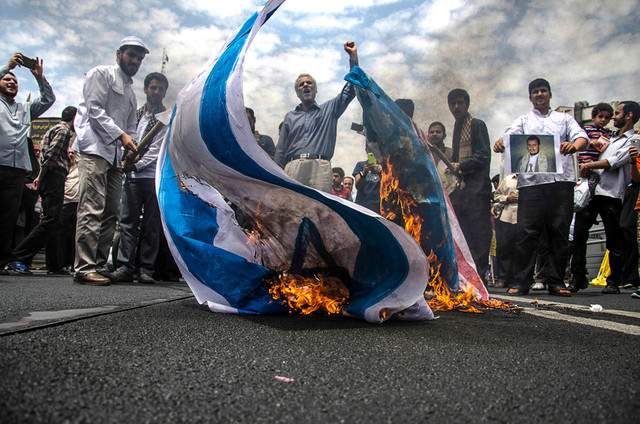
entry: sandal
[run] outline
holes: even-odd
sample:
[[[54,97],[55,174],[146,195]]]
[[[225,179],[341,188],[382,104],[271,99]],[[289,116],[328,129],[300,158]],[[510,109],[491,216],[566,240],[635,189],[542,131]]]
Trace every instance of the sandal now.
[[[571,290],[565,287],[561,286],[550,286],[548,287],[549,293],[550,295],[566,297],[570,297],[571,295]]]
[[[508,289],[507,294],[518,296],[523,296],[528,294],[528,291],[525,291],[521,289],[514,287],[512,287]]]

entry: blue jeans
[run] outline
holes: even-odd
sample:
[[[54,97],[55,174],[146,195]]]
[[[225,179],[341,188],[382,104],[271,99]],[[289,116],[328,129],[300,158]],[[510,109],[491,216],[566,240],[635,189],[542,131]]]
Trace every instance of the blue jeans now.
[[[120,230],[120,240],[116,268],[128,275],[133,275],[136,270],[136,249],[139,245],[139,273],[153,275],[155,260],[158,252],[159,238],[161,226],[159,209],[155,189],[155,180],[151,178],[130,178],[126,177],[124,182],[121,201]],[[141,227],[140,222],[141,214],[143,218]],[[140,233],[140,240],[137,239]]]

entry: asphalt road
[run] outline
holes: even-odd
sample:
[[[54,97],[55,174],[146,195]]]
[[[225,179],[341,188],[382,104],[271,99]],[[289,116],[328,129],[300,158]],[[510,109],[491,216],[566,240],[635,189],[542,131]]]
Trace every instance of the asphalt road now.
[[[444,423],[471,422],[638,423],[640,415],[640,300],[630,298],[630,290],[619,296],[602,296],[596,287],[569,298],[553,298],[541,293],[515,299],[522,311],[489,310],[481,315],[439,311],[437,320],[426,322],[388,322],[378,326],[347,317],[281,315],[277,316],[217,315],[197,303],[184,283],[162,283],[151,286],[132,284],[92,287],[72,284],[70,277],[48,277],[42,274],[32,277],[0,276],[0,353],[2,372],[0,387],[0,423],[153,422],[385,423],[424,422]],[[603,312],[589,312],[590,304],[601,304]],[[504,296],[505,289],[491,290],[498,296]]]

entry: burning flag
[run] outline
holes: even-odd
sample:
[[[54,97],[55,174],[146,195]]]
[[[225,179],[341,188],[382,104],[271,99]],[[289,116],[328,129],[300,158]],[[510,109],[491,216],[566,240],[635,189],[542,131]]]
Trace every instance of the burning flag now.
[[[242,95],[242,76],[244,56],[258,31],[285,0],[271,0],[248,20],[227,41],[219,53],[181,91],[176,101],[169,132],[158,159],[156,183],[164,230],[172,253],[197,300],[217,312],[262,314],[286,312],[298,308],[305,311],[315,308],[317,302],[324,302],[324,310],[349,314],[377,324],[395,316],[406,319],[430,319],[434,316],[423,296],[429,273],[427,258],[417,242],[401,227],[358,205],[302,185],[288,177],[256,143],[245,114]],[[321,290],[329,296],[316,296]]]
[[[384,216],[404,227],[416,240],[431,260],[432,271],[437,266],[439,270],[438,277],[448,285],[447,293],[460,291],[469,292],[470,296],[488,300],[488,293],[476,271],[473,260],[435,165],[434,160],[426,146],[424,135],[407,116],[361,68],[356,67],[344,78],[355,85],[358,99],[363,109],[363,120],[368,147],[384,165],[381,187],[381,211]]]

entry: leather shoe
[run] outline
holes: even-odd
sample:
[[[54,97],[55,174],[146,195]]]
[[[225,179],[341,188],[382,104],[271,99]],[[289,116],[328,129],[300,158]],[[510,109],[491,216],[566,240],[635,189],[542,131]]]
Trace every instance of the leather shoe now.
[[[114,283],[119,282],[133,282],[133,279],[131,275],[129,275],[122,271],[116,271],[107,274],[108,278]]]
[[[584,289],[588,288],[588,282],[586,281],[580,283],[578,282],[574,279],[573,278],[567,287],[567,289],[572,293],[576,293],[580,290],[584,290]]]
[[[98,286],[104,286],[110,284],[110,280],[96,272],[90,272],[76,277],[74,277],[74,282],[85,285]]]
[[[606,285],[604,289],[603,289],[601,293],[604,294],[619,294],[620,292],[619,288],[616,286],[610,285]]]
[[[151,275],[146,274],[142,273],[144,274],[140,274],[138,278],[138,282],[144,284],[155,284],[156,281],[154,279]]]

